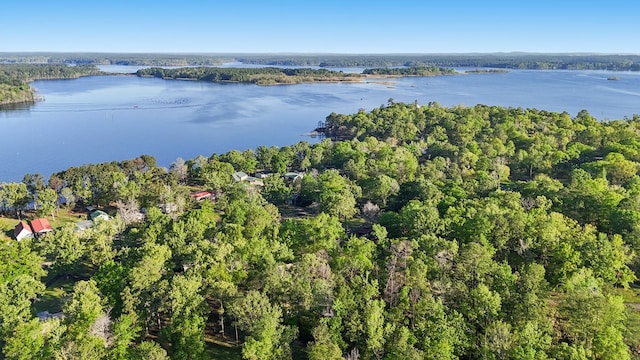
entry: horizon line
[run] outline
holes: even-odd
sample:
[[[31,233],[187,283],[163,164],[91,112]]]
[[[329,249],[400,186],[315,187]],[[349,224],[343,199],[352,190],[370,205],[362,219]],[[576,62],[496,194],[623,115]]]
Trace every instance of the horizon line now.
[[[290,56],[316,56],[320,55],[327,56],[397,56],[454,55],[462,56],[465,55],[566,55],[573,56],[596,55],[607,56],[605,55],[628,56],[640,56],[640,53],[608,52],[540,52],[516,51],[476,52],[383,52],[377,53],[373,52],[353,53],[329,52],[193,52],[189,51],[181,52],[161,52],[163,51],[140,52],[114,51],[116,52],[93,51],[50,51],[30,50],[28,51],[0,51],[0,54],[87,54],[114,55],[119,55],[123,54],[130,55],[224,55],[228,56],[235,55],[267,55]]]

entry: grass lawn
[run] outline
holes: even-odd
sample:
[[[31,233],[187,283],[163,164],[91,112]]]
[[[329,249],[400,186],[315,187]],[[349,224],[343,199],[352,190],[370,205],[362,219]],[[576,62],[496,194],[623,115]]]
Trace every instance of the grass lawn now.
[[[64,209],[60,209],[58,213],[55,217],[55,222],[50,215],[45,217],[50,223],[54,229],[62,227],[67,224],[74,223],[80,220],[86,220],[87,218],[86,213],[79,213]],[[0,238],[4,237],[11,238],[13,237],[13,230],[20,220],[12,217],[0,217]],[[30,220],[38,217],[34,211],[24,211],[24,220]]]
[[[57,228],[62,227],[67,224],[74,223],[81,220],[87,220],[87,215],[84,213],[78,213],[65,209],[60,209],[53,222],[50,217],[46,217],[50,220],[52,227]]]
[[[206,347],[205,348],[205,358],[212,359],[219,359],[238,360],[242,360],[241,351],[241,347],[236,347],[224,345],[217,342],[212,342],[205,340]]]
[[[14,227],[18,224],[18,220],[4,217],[0,217],[0,239],[4,240],[8,240],[12,238],[13,234]]]
[[[629,346],[632,352],[632,357],[635,359],[640,359],[640,309],[627,307],[628,311],[627,312],[628,317],[627,320],[627,332],[625,335],[625,341]]]
[[[298,218],[305,218],[317,216],[319,213],[319,207],[317,204],[313,204],[307,207],[302,207],[290,205],[279,205],[278,209],[283,219]]]
[[[212,337],[205,336],[205,358],[210,359],[240,360],[242,359],[241,346],[234,346],[228,343],[221,342]],[[294,343],[291,346],[293,360],[302,360],[307,359],[306,349],[303,345]]]
[[[66,295],[71,293],[74,285],[77,280],[73,279],[68,279],[64,277],[61,277],[48,286],[44,293],[33,303],[35,313],[47,310],[51,313],[55,313],[61,311],[65,300]]]

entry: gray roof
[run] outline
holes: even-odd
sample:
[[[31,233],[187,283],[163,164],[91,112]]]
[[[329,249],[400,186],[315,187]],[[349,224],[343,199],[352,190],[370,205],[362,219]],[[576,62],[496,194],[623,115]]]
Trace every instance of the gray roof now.
[[[95,221],[98,218],[103,218],[107,220],[109,219],[109,218],[108,214],[103,211],[99,210],[95,210],[97,211],[93,211],[90,215],[90,218]]]

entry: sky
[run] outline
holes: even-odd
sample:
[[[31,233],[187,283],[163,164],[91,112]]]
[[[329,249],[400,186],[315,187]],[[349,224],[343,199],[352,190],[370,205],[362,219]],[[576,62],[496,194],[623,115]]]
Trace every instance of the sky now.
[[[0,7],[0,52],[113,52],[136,53],[336,53],[343,54],[532,52],[545,53],[561,53],[574,52],[640,54],[640,0],[617,0],[603,1],[581,0],[492,1],[370,0],[270,1],[242,0],[230,1],[208,0],[153,1],[143,0],[80,1],[70,0],[2,0]]]

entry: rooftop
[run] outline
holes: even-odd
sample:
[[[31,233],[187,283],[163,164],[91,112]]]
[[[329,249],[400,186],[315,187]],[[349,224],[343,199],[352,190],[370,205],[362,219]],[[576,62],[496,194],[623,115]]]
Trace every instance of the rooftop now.
[[[52,227],[46,218],[39,218],[31,221],[31,226],[33,230],[33,232],[38,234],[53,231]]]

